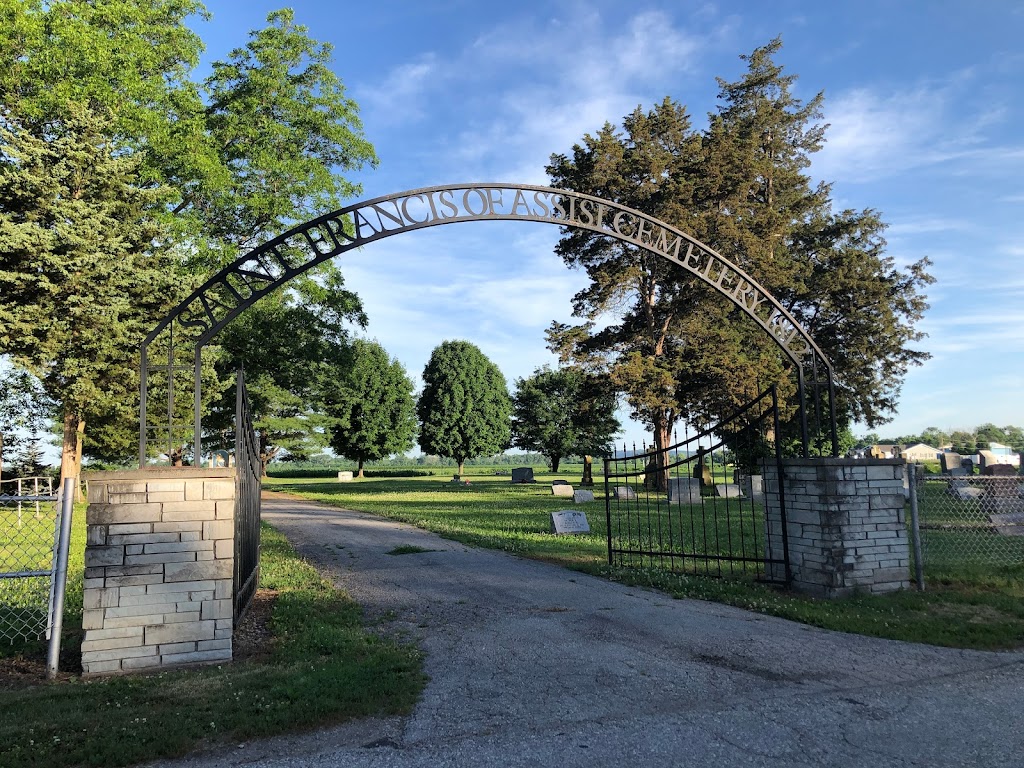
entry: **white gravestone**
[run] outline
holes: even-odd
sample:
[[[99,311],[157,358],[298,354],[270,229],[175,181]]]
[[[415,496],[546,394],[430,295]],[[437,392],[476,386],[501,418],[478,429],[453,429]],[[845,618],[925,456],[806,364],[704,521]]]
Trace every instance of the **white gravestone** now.
[[[338,482],[351,482],[353,479],[353,471],[339,471],[337,478]]]
[[[637,495],[633,488],[628,486],[617,486],[614,491],[615,497],[620,500],[636,500]]]
[[[763,499],[764,495],[763,475],[751,475],[745,477],[742,484],[744,495],[754,499]]]
[[[551,532],[557,535],[589,533],[590,529],[585,513],[575,510],[561,510],[551,514]]]
[[[716,496],[727,498],[742,498],[742,494],[739,486],[735,484],[718,484],[714,486]]]
[[[559,497],[573,497],[574,493],[574,489],[572,485],[561,483],[563,484],[552,484],[551,489],[553,495]]]
[[[700,492],[700,479],[696,478],[676,477],[668,480],[668,500],[670,504],[687,504],[692,505],[701,503]]]
[[[595,502],[595,497],[593,491],[585,490],[576,490],[573,495],[574,503],[578,503]]]

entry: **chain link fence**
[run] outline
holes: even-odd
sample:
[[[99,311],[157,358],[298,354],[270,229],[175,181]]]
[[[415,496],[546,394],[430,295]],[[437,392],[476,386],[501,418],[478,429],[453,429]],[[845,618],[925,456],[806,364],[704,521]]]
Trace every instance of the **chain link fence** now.
[[[0,642],[11,644],[20,641],[36,641],[49,637],[60,508],[50,478],[22,478],[0,482]]]
[[[927,577],[961,577],[979,573],[998,574],[1024,568],[1024,478],[1015,473],[1001,476],[929,476],[919,474],[912,490],[916,495],[924,572]]]

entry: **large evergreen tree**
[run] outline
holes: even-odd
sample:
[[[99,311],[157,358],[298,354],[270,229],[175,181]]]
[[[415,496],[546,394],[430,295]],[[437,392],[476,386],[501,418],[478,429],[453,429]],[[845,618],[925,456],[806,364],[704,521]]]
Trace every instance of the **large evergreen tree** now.
[[[685,230],[752,274],[807,328],[836,368],[840,421],[863,420],[870,425],[884,421],[893,409],[906,368],[927,358],[911,344],[921,336],[914,327],[927,305],[921,290],[931,281],[926,258],[901,271],[884,252],[883,225],[875,210],[833,212],[829,185],[813,185],[805,170],[824,139],[825,126],[819,124],[821,94],[804,104],[791,93],[794,76],[783,74],[772,58],[782,44],[776,40],[744,57],[749,70],[736,84],[721,80],[721,105],[702,134],[692,130],[684,108],[668,99],[646,113],[638,109],[624,119],[622,134],[609,125],[573,148],[572,156],[553,155],[548,170],[553,185],[622,202]],[[792,377],[785,375],[785,361],[773,341],[721,296],[665,261],[597,234],[566,229],[556,250],[566,262],[587,271],[591,284],[575,297],[574,312],[586,322],[576,326],[552,325],[548,343],[564,359],[607,371],[633,407],[633,415],[652,427],[657,448],[666,448],[672,421],[682,417],[702,423],[718,421],[773,382],[785,393],[793,391]],[[610,309],[617,314],[597,332],[593,320]]]
[[[580,326],[553,324],[548,333],[549,346],[565,361],[605,372],[631,405],[633,416],[652,428],[657,448],[667,449],[672,426],[686,407],[676,391],[676,375],[689,356],[683,327],[705,302],[704,295],[679,279],[678,271],[664,259],[638,247],[584,230],[566,229],[555,250],[569,266],[585,269],[591,283],[574,297],[574,313],[585,320]],[[553,154],[548,170],[553,186],[595,195],[642,211],[685,230],[691,219],[694,169],[699,159],[699,139],[694,135],[686,109],[668,98],[648,112],[638,108],[623,120],[623,133],[606,123],[596,136],[586,135],[570,156]],[[594,321],[611,313],[615,320],[595,331]]]
[[[552,369],[545,367],[535,371],[529,378],[516,380],[516,390],[513,396],[512,445],[528,451],[537,451],[547,458],[553,471],[557,473],[561,458],[572,455],[604,454],[609,452],[611,441],[621,426],[615,415],[616,393],[579,368],[571,367]]]
[[[132,376],[137,347],[153,318],[168,307],[168,298],[174,296],[172,263],[160,242],[164,229],[154,212],[167,190],[139,187],[136,158],[121,155],[109,137],[108,121],[80,107],[69,105],[60,119],[51,119],[43,136],[36,136],[13,113],[0,120],[0,291],[0,349],[40,379],[48,396],[59,404],[63,426],[62,477],[77,475],[80,458],[78,435],[91,413],[113,408],[129,409],[137,379]]]
[[[509,446],[511,403],[505,379],[498,367],[486,357],[478,347],[466,341],[446,341],[434,349],[423,373],[424,386],[417,403],[417,416],[420,422],[419,445],[424,452],[454,459],[458,464],[461,475],[466,460],[481,455],[501,452]]]
[[[736,83],[719,79],[721,104],[703,138],[704,155],[699,192],[700,215],[695,234],[732,261],[750,271],[790,311],[818,343],[835,368],[841,421],[861,420],[870,427],[886,422],[896,406],[901,385],[909,365],[918,365],[929,356],[912,345],[923,336],[914,326],[928,306],[922,290],[934,280],[928,273],[929,259],[923,258],[901,270],[885,252],[884,225],[877,210],[833,210],[830,183],[813,184],[806,170],[825,140],[827,126],[820,123],[823,93],[805,103],[792,94],[796,77],[785,73],[773,58],[782,47],[778,38],[743,58],[748,70]],[[736,320],[737,311],[730,310],[734,325],[744,328],[743,347],[747,350],[767,350],[772,343]]]
[[[352,345],[351,364],[327,385],[325,394],[327,401],[326,412],[332,419],[330,446],[336,453],[357,462],[357,476],[363,477],[364,462],[406,452],[413,447],[416,430],[416,416],[413,383],[399,361],[390,359],[382,346],[375,342],[358,339]]]

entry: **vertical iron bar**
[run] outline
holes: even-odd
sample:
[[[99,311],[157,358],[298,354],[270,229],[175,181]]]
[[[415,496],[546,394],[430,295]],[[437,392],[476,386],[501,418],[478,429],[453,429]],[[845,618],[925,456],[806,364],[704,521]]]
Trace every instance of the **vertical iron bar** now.
[[[609,484],[610,466],[610,459],[606,456],[604,459],[604,480],[606,508],[606,518],[609,566],[614,564],[612,550],[613,546],[612,541],[611,508],[611,501]],[[614,443],[612,447],[614,454]]]
[[[823,455],[821,450],[822,432],[822,423],[820,397],[821,396],[820,383],[818,369],[818,355],[812,352],[812,373],[813,371],[815,433],[819,457]]]
[[[780,423],[778,409],[777,391],[774,384],[771,388],[771,394],[773,414],[773,424],[776,434],[775,447],[779,505],[782,530],[782,536],[785,577],[786,584],[791,583],[792,577],[789,550],[784,484],[784,474],[779,436]],[[769,544],[766,541],[766,552]]]
[[[809,458],[809,443],[805,384],[803,366],[802,362],[797,366],[798,378],[798,396],[801,424],[802,450],[803,458]],[[776,435],[776,443],[779,443],[781,436],[777,430]]]
[[[831,367],[827,369],[828,377],[828,383],[830,410],[830,425],[833,448],[832,454],[834,458],[839,456],[839,445],[837,433],[837,422],[834,381]]]
[[[172,319],[168,326],[169,339],[168,358],[168,372],[167,376],[168,388],[168,461],[173,465],[172,454],[173,456],[173,429],[174,421],[173,414],[174,392],[174,373],[173,369],[174,365],[173,328],[174,324]]]
[[[195,353],[194,366],[194,409],[193,466],[202,467],[201,432],[201,359],[202,346],[197,342]],[[238,458],[236,454],[236,468],[238,464]]]
[[[925,586],[923,571],[923,565],[921,539],[919,521],[919,512],[917,490],[916,464],[910,463],[907,465],[910,500],[913,546],[915,565],[915,577],[918,590],[924,592]]]
[[[673,510],[674,502],[678,499],[669,499],[669,492],[673,482],[673,479],[678,480],[679,465],[677,463],[673,467],[675,478],[672,477],[666,465],[665,475],[667,484],[665,489],[667,505],[666,515],[667,519],[668,537],[669,563],[670,570],[675,570],[675,544],[673,526]],[[678,434],[676,431],[671,442],[673,445],[678,446]],[[666,452],[666,462],[669,457],[667,450]],[[678,460],[678,448],[677,450],[676,460]],[[678,481],[675,486],[678,488]]]
[[[145,469],[147,446],[147,430],[148,420],[147,416],[148,376],[148,345],[144,343],[141,347],[140,354],[140,428],[139,451],[139,469]]]
[[[711,476],[713,517],[714,531],[714,541],[716,552],[719,556],[716,560],[719,578],[722,574],[722,569],[720,533],[719,507],[717,493],[715,489],[715,476],[716,466],[713,448],[710,454],[710,468]],[[725,510],[726,522],[728,525],[729,517],[729,500],[727,495],[725,498]],[[707,550],[704,555],[708,555]]]
[[[47,677],[52,680],[58,672],[67,570],[75,487],[78,478],[65,478],[60,510],[59,541],[56,554],[56,568],[54,576],[54,596],[51,613],[52,618],[47,657]]]

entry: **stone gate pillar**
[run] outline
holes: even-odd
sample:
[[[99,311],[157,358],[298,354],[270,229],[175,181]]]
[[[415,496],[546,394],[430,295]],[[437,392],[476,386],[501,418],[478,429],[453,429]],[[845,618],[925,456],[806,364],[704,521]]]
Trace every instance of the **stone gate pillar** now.
[[[909,554],[903,481],[905,466],[903,459],[856,459],[824,458],[784,459],[781,488],[784,493],[789,551],[793,588],[828,598],[847,596],[857,591],[881,593],[910,587]],[[782,523],[779,502],[780,480],[775,462],[765,462],[763,466],[769,547],[768,557],[782,559]]]
[[[85,473],[88,485],[87,538],[85,565],[82,661],[85,675],[113,673],[228,661],[232,658],[234,547],[234,526],[236,495],[235,468],[166,468],[149,470]]]

